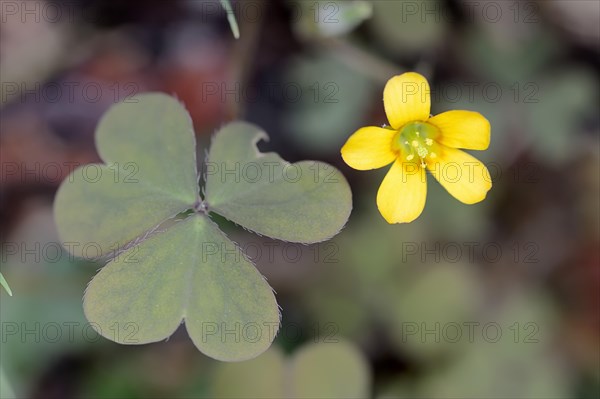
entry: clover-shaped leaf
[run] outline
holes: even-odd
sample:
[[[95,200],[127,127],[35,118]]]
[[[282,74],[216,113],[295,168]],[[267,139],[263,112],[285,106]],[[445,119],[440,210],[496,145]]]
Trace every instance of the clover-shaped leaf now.
[[[218,133],[212,143],[206,167],[206,201],[211,210],[257,233],[287,241],[306,243],[320,242],[330,238],[338,233],[349,217],[351,200],[351,193],[343,175],[334,167],[323,162],[307,161],[290,164],[274,153],[259,153],[255,145],[259,140],[268,138],[266,133],[247,123],[238,122],[229,124]]]
[[[108,263],[89,284],[84,300],[85,315],[100,334],[114,341],[125,344],[141,344],[163,340],[170,336],[183,321],[192,340],[203,353],[220,360],[235,361],[255,357],[269,347],[279,327],[279,310],[271,288],[237,246],[224,235],[210,217],[212,213],[219,214],[246,228],[269,236],[297,242],[318,242],[335,235],[347,221],[351,207],[350,189],[343,176],[331,166],[317,162],[288,163],[273,153],[259,154],[255,146],[258,140],[268,136],[255,126],[244,123],[231,123],[217,133],[212,144],[206,169],[206,199],[200,195],[192,124],[188,114],[179,102],[164,94],[152,93],[138,96],[137,102],[119,104],[110,109],[100,122],[96,134],[97,148],[105,164],[86,165],[73,171],[60,187],[55,200],[55,217],[59,234],[68,251],[78,256],[109,259]],[[258,172],[273,172],[265,178],[247,174],[238,175],[233,181],[219,178],[213,167],[221,165],[226,171],[237,165],[248,172],[251,164]],[[284,174],[290,166],[297,169],[293,179]]]

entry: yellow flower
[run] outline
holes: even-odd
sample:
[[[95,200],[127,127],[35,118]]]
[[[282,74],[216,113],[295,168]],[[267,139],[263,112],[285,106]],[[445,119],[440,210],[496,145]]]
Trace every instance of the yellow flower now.
[[[416,219],[421,213],[425,204],[427,187],[425,169],[429,171],[450,194],[463,203],[470,204],[482,201],[492,186],[490,175],[484,164],[465,152],[458,149],[484,150],[488,148],[490,140],[490,125],[487,119],[477,112],[460,110],[450,111],[431,117],[430,112],[430,89],[427,80],[420,74],[411,72],[390,78],[384,89],[384,107],[390,125],[382,128],[370,126],[359,129],[347,141],[341,150],[342,157],[349,166],[360,171],[380,168],[393,162],[379,189],[377,196],[377,205],[382,215],[388,223],[407,223]]]

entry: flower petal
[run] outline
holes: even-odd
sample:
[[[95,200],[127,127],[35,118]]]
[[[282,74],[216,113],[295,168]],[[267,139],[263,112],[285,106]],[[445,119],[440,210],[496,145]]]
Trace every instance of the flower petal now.
[[[413,72],[409,72],[391,78],[387,83],[384,89],[384,105],[386,114],[390,124],[395,129],[399,129],[408,122],[417,121],[426,121],[430,115],[430,88],[428,82],[422,75]]]
[[[490,141],[490,123],[484,116],[477,112],[457,110],[442,113],[429,119],[428,122],[439,128],[441,134],[436,140],[440,143],[448,147],[478,150],[484,150],[488,148]]]
[[[461,202],[468,204],[473,204],[482,201],[486,196],[492,185],[490,174],[486,166],[481,162],[472,156],[463,151],[456,149],[439,145],[435,160],[428,160],[428,168],[432,174],[449,193]]]
[[[427,188],[425,169],[420,167],[417,163],[397,160],[393,165],[385,177],[379,189],[377,196],[377,204],[380,212],[388,223],[406,223],[411,222],[417,218],[421,213],[425,205]]]
[[[396,158],[396,154],[392,150],[391,142],[396,132],[392,130],[388,129],[370,126],[362,128],[355,132],[347,141],[341,150],[342,159],[351,167],[358,170],[366,170],[380,168],[390,163]]]

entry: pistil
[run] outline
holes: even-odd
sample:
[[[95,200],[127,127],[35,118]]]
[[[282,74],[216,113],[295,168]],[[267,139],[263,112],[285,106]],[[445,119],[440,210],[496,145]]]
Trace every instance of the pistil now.
[[[419,163],[422,168],[426,167],[426,158],[434,159],[438,156],[434,150],[437,146],[435,139],[440,134],[436,127],[425,122],[413,122],[404,126],[398,131],[393,140],[392,146],[393,150],[397,153],[399,158],[403,158],[407,161],[415,161],[417,156],[420,161]]]

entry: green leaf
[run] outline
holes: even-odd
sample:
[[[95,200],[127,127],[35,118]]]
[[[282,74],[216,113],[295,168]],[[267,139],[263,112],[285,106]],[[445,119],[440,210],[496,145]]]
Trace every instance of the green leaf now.
[[[9,399],[14,398],[16,397],[5,375],[4,371],[1,366],[0,369],[0,398],[5,399]]]
[[[11,290],[7,282],[1,272],[0,275],[0,284],[7,292],[11,297],[13,295]]]
[[[354,346],[344,342],[322,343],[305,347],[296,353],[291,366],[290,389],[293,393],[292,397],[305,398],[364,398],[369,396],[370,386],[370,372],[364,357]]]
[[[271,288],[235,244],[228,239],[206,215],[196,214],[116,256],[92,281],[85,294],[84,305],[85,314],[102,336],[123,344],[143,344],[163,340],[172,335],[184,318],[188,333],[197,347],[204,353],[216,359],[229,361],[249,359],[266,350],[273,340],[279,325],[278,307]]]
[[[214,377],[212,391],[214,397],[225,398],[360,398],[369,397],[371,381],[369,366],[361,352],[351,342],[342,341],[305,345],[289,359],[285,359],[279,348],[272,348],[259,357],[247,362],[236,364],[223,364],[218,367]]]
[[[292,242],[311,243],[319,242],[330,238],[339,232],[346,222],[351,211],[352,204],[350,188],[344,176],[335,168],[325,163],[314,161],[304,161],[293,164],[287,162],[274,153],[260,153],[255,144],[262,139],[268,139],[267,134],[254,125],[239,122],[229,124],[218,132],[214,138],[209,152],[206,173],[206,201],[209,209],[244,227],[260,234]]]
[[[220,2],[223,8],[227,14],[227,18],[231,29],[233,34],[236,39],[239,39],[240,36],[238,24],[234,14],[229,0],[220,0]]]
[[[184,322],[191,338],[200,351],[216,359],[231,361],[244,360],[257,356],[269,347],[279,327],[279,310],[271,288],[235,244],[228,239],[209,218],[208,211],[220,214],[252,230],[275,237],[302,242],[316,242],[332,236],[339,231],[348,218],[351,206],[350,190],[344,178],[335,168],[323,163],[305,162],[297,164],[299,176],[292,184],[284,180],[286,168],[294,167],[274,154],[259,155],[254,144],[265,134],[251,124],[237,123],[226,126],[215,137],[210,155],[227,167],[255,163],[274,172],[275,181],[261,179],[241,185],[233,185],[210,176],[207,185],[208,204],[200,198],[195,153],[195,140],[191,119],[179,102],[162,93],[140,95],[135,102],[116,105],[101,120],[96,133],[98,152],[106,164],[82,167],[74,171],[59,189],[54,207],[55,218],[62,241],[73,254],[90,258],[107,257],[110,261],[88,286],[84,301],[86,317],[102,336],[123,344],[142,344],[166,339]],[[90,167],[100,174],[90,176]]]
[[[192,208],[198,197],[197,172],[195,153],[195,139],[191,120],[187,112],[177,100],[164,94],[153,93],[138,96],[129,103],[121,103],[111,108],[101,120],[96,132],[96,141],[99,154],[106,164],[91,164],[75,169],[63,183],[58,191],[55,201],[55,217],[58,231],[67,249],[76,256],[91,258],[106,256],[167,219],[186,209]]]
[[[212,392],[214,397],[221,398],[245,398],[280,399],[285,397],[284,380],[285,382],[285,364],[286,360],[279,348],[273,347],[260,356],[247,362],[239,363],[226,363],[217,368],[216,372],[212,380]]]

